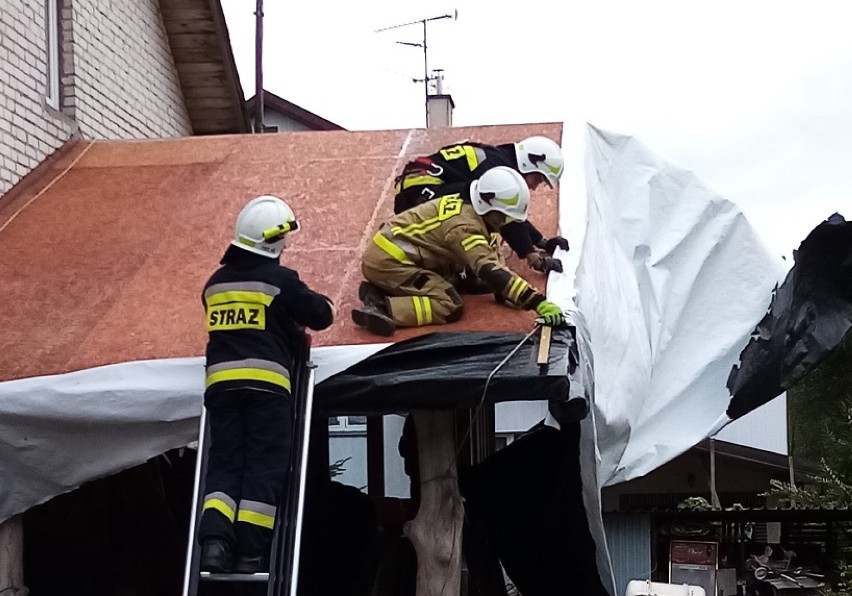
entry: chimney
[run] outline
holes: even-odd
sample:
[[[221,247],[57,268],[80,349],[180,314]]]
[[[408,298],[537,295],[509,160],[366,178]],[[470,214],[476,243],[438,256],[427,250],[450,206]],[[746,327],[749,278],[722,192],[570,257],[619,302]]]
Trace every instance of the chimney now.
[[[435,69],[431,78],[434,81],[435,93],[427,96],[427,128],[446,127],[452,127],[452,113],[455,106],[451,95],[443,93],[443,69]]]

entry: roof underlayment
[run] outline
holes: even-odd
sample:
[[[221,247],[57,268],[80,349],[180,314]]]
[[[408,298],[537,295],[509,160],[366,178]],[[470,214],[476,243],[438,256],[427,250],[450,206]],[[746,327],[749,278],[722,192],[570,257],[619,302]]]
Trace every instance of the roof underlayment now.
[[[340,313],[333,328],[313,335],[314,346],[361,344],[385,341],[360,330],[349,320],[360,280],[360,253],[379,225],[392,213],[393,179],[407,160],[465,138],[498,145],[540,133],[561,143],[562,123],[361,132],[315,132],[257,135],[239,135],[138,142],[80,142],[0,201],[0,282],[7,298],[0,315],[5,349],[0,351],[0,381],[58,373],[135,360],[203,355],[205,339],[200,291],[231,238],[236,215],[249,198],[264,193],[283,197],[293,206],[302,227],[285,252],[281,262],[297,270],[308,285],[332,298]],[[535,315],[500,307],[490,295],[466,297],[466,314],[460,322],[441,328],[447,331],[529,331]],[[555,233],[557,222],[557,192],[543,187],[534,191],[530,217],[546,236]],[[543,290],[546,279],[510,258],[519,272]],[[398,331],[394,342],[437,329],[433,327]]]

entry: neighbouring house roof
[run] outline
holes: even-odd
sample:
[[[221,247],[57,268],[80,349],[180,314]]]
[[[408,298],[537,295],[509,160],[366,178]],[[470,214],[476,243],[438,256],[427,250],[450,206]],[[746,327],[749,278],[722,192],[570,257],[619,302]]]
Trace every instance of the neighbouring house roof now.
[[[309,285],[332,298],[340,311],[338,321],[328,330],[314,334],[314,345],[342,345],[386,342],[357,328],[350,320],[351,308],[356,305],[361,253],[380,223],[392,213],[394,178],[406,160],[463,139],[502,144],[539,133],[561,142],[561,123],[498,126],[353,132],[348,131],[202,137],[154,141],[80,141],[0,200],[0,284],[4,288],[5,304],[0,313],[0,381],[77,370],[126,361],[203,355],[205,339],[200,291],[231,238],[235,216],[250,197],[268,193],[284,197],[292,204],[303,226],[283,255],[283,263],[296,269]],[[436,331],[530,331],[535,314],[516,311],[495,304],[492,296],[466,296],[467,310],[461,321],[444,327],[400,330],[392,341]],[[530,217],[546,236],[554,234],[557,226],[557,192],[542,187],[534,192]],[[511,258],[518,271],[543,290],[545,279]]]
[[[266,90],[263,91],[264,103],[264,110],[273,110],[284,116],[302,124],[312,130],[320,131],[341,130],[346,130],[345,128],[337,124],[319,116],[301,107]],[[248,113],[252,119],[255,113],[255,105],[257,96],[253,95],[246,103]]]
[[[161,10],[185,102],[192,124],[194,134],[199,135],[249,132],[250,128],[244,105],[244,95],[235,63],[222,6],[219,0],[159,0]]]
[[[788,471],[791,464],[787,455],[743,445],[715,439],[714,444],[714,449],[716,456],[735,461],[758,465],[766,469],[777,471]],[[818,468],[813,462],[805,462],[797,459],[795,469],[796,473],[811,474],[816,472]],[[711,449],[711,439],[707,438],[698,443],[693,449],[702,452],[709,453]]]

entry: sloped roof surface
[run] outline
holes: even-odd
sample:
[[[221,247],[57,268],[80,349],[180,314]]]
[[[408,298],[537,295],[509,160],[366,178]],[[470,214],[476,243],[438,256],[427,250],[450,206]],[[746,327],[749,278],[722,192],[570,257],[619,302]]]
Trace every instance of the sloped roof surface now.
[[[235,217],[247,200],[259,194],[274,194],[288,199],[303,226],[283,255],[282,263],[295,268],[310,286],[332,298],[339,310],[338,319],[331,329],[313,334],[314,346],[386,342],[359,329],[349,320],[360,280],[360,253],[380,223],[392,213],[393,178],[408,159],[465,138],[497,144],[540,133],[560,142],[561,123],[485,127],[354,132],[321,132],[205,137],[160,141],[79,143],[0,203],[0,280],[6,299],[0,314],[0,380],[51,374],[133,360],[203,355],[205,340],[200,290],[230,241]],[[465,318],[452,325],[398,331],[394,341],[433,331],[529,331],[534,315],[497,306],[489,296],[468,296]],[[542,187],[533,193],[531,218],[546,236],[555,233],[557,222],[557,192]],[[543,290],[545,278],[510,259],[517,271]]]

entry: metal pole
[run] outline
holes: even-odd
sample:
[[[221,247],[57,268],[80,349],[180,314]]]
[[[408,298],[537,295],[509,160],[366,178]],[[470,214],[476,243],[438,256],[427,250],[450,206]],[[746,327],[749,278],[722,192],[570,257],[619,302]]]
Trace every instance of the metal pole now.
[[[423,41],[424,67],[424,98],[425,120],[425,124],[427,128],[429,127],[428,102],[428,83],[429,79],[428,72],[427,47],[427,21],[425,18],[422,22],[423,26]]]
[[[263,0],[256,0],[256,56],[255,54],[256,66],[255,70],[256,78],[255,111],[255,133],[264,132],[264,102],[263,79],[263,66],[262,62],[263,48]]]

